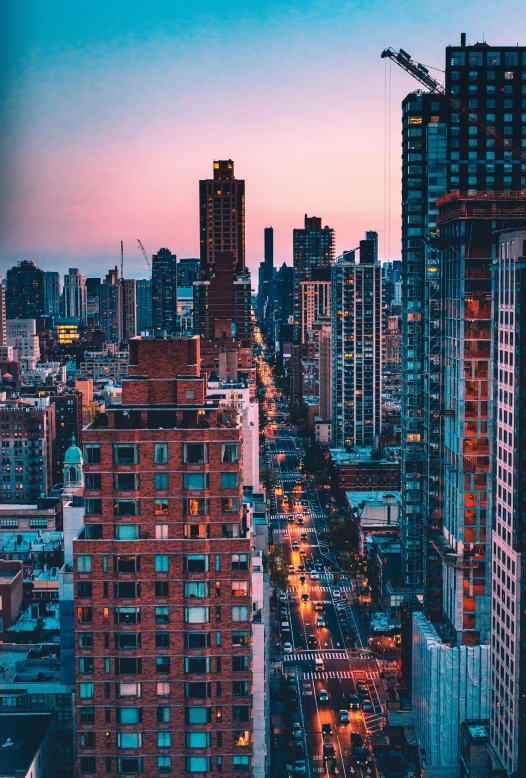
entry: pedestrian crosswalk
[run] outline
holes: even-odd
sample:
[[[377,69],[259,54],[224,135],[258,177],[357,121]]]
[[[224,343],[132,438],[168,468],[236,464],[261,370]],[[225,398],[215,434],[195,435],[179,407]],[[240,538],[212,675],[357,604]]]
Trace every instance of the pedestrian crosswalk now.
[[[352,679],[352,671],[308,671],[303,673],[303,678],[306,680],[319,680],[342,679]]]
[[[308,589],[309,593],[330,593],[333,587],[329,586],[317,585],[311,585],[309,582]],[[287,588],[287,592],[292,594],[305,591],[306,585],[302,587],[297,587],[293,586]],[[339,587],[341,591],[351,592],[350,587]]]
[[[295,661],[293,662],[314,660],[316,658],[320,658],[324,660],[349,660],[348,652],[344,651],[333,650],[331,651],[325,651],[321,652],[315,651],[295,652],[284,655],[283,661]]]

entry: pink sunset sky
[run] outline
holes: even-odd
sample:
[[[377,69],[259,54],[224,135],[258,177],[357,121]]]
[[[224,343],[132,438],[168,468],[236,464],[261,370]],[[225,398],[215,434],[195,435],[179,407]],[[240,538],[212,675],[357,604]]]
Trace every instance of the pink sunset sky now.
[[[386,101],[386,66],[379,53],[387,46],[407,49],[418,61],[443,69],[445,45],[458,43],[464,30],[471,44],[486,37],[492,45],[515,45],[522,3],[512,0],[503,7],[486,0],[460,3],[442,0],[427,4],[412,0],[356,2],[167,2],[66,2],[62,0],[6,0],[0,11],[2,33],[0,150],[3,175],[0,223],[0,272],[26,257],[47,270],[79,266],[86,275],[101,275],[119,261],[120,239],[124,241],[126,270],[130,276],[143,277],[148,274],[135,239],[140,238],[150,254],[165,245],[179,256],[198,256],[198,179],[211,176],[213,158],[233,158],[237,177],[246,179],[246,237],[248,266],[254,271],[262,258],[264,226],[274,226],[276,265],[292,261],[292,229],[302,226],[304,214],[316,215],[336,230],[337,252],[356,246],[366,229],[379,231],[381,259],[400,258],[400,102],[418,84],[393,65],[389,105]],[[390,213],[384,204],[385,176],[390,178]],[[391,148],[389,170],[384,155],[386,132]]]

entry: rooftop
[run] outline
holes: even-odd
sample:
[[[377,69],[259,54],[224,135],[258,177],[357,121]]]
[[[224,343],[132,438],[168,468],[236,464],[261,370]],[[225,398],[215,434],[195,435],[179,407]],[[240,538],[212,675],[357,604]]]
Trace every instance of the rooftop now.
[[[333,462],[336,466],[357,464],[361,462],[375,462],[379,464],[384,464],[389,463],[396,464],[396,460],[391,455],[391,449],[384,449],[380,451],[374,449],[370,447],[360,447],[349,453],[343,449],[330,449],[330,455]]]
[[[0,775],[5,776],[26,775],[52,722],[52,714],[19,714],[11,712],[0,715]],[[6,748],[5,743],[12,741],[12,746]]]

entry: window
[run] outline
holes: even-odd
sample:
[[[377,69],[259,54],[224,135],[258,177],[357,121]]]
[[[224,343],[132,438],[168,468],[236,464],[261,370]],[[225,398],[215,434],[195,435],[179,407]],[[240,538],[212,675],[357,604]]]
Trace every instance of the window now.
[[[117,722],[121,724],[136,724],[141,723],[142,719],[142,708],[132,707],[127,706],[125,707],[118,707],[116,710],[117,718]]]
[[[203,707],[201,706],[197,707],[187,706],[185,709],[185,719],[186,723],[193,724],[205,724],[211,722],[211,709],[207,707]]]
[[[235,622],[245,621],[249,621],[249,606],[232,606],[232,621]]]
[[[140,571],[140,557],[132,555],[118,555],[114,557],[114,568],[117,573],[134,573]],[[106,568],[105,572],[107,572]]]
[[[80,649],[89,649],[93,648],[93,632],[81,632],[78,636],[78,644]]]
[[[102,488],[101,475],[100,473],[86,473],[85,476],[85,488],[88,490],[99,490]]]
[[[140,500],[114,500],[114,515],[118,517],[136,516],[140,515]]]
[[[124,465],[137,464],[139,461],[139,453],[138,446],[133,444],[117,443],[114,446],[114,463],[118,465]]]
[[[171,733],[168,731],[159,731],[157,734],[157,747],[171,747]]]
[[[163,773],[167,773],[171,772],[171,756],[157,756],[157,766],[158,772]]]
[[[221,487],[224,489],[233,489],[238,487],[238,472],[225,472],[221,474]]]
[[[203,490],[209,488],[209,473],[183,473],[183,488],[191,490]]]
[[[170,633],[165,631],[163,632],[155,632],[155,648],[169,648],[170,644]]]
[[[186,758],[186,771],[190,773],[203,773],[211,771],[211,758],[209,757],[192,756]]]
[[[192,732],[186,732],[186,748],[207,748],[211,747],[211,733],[204,731],[201,732],[197,731]]]
[[[208,555],[193,554],[195,555],[186,555],[184,558],[184,567],[185,571],[191,573],[209,572],[209,559]]]
[[[185,443],[183,447],[183,463],[196,465],[208,463],[208,445],[201,443]]]
[[[210,615],[209,614],[210,608],[205,606],[195,606],[191,607],[184,607],[184,622],[192,624],[201,623],[209,623],[210,619]]]
[[[118,491],[132,491],[140,489],[140,478],[139,474],[131,473],[118,473],[114,475],[114,489]]]
[[[192,539],[206,539],[210,537],[210,526],[206,524],[184,524],[183,529],[183,534],[185,538]]]
[[[247,681],[234,681],[232,685],[233,693],[232,691],[234,697],[245,697],[250,695],[250,683]]]
[[[91,623],[93,620],[93,607],[77,607],[77,623]]]
[[[504,52],[504,66],[518,66],[519,62],[519,56],[518,52]]]
[[[80,766],[82,773],[96,773],[96,758],[90,756],[88,757],[81,757],[80,762]]]
[[[154,511],[156,515],[162,514],[167,515],[169,512],[169,506],[168,499],[156,499],[154,505]]]
[[[94,699],[94,683],[79,683],[79,695],[80,699]]]
[[[154,473],[154,485],[156,490],[168,490],[168,473]]]
[[[195,392],[191,390],[187,390],[186,393],[186,399],[195,399]]]
[[[92,597],[92,582],[79,582],[77,585],[77,598],[88,598]]]
[[[211,696],[211,682],[207,682],[189,682],[185,683],[185,697],[188,699],[204,699]]]
[[[167,606],[155,607],[155,623],[160,624],[164,624],[169,623],[169,607]]]
[[[250,706],[235,706],[235,704],[232,708],[232,718],[234,722],[246,722],[250,720]]]
[[[250,769],[250,755],[234,755],[232,759],[233,772],[248,772]]]
[[[119,748],[138,748],[142,747],[142,732],[117,732],[117,743]]]
[[[115,525],[114,530],[114,535],[116,540],[121,540],[125,541],[136,540],[140,538],[140,524],[130,524],[128,525]]]
[[[84,444],[84,459],[85,463],[89,465],[101,463],[101,456],[100,445],[96,444]]]
[[[237,443],[224,443],[221,447],[221,459],[222,463],[236,463],[238,460]]]
[[[169,556],[166,554],[159,555],[158,553],[155,557],[155,571],[158,572],[164,573],[168,572],[169,568]]]
[[[162,656],[160,657],[156,657],[156,672],[161,673],[170,673],[170,657]]]
[[[85,499],[85,511],[86,515],[102,515],[102,499]]]
[[[95,708],[92,706],[80,706],[79,713],[80,723],[86,724],[90,724],[94,723],[95,719]]]
[[[115,632],[115,648],[119,650],[134,649],[141,647],[141,633],[129,632]]]
[[[183,506],[184,514],[188,516],[203,515],[209,514],[209,500],[206,498],[183,498]]]
[[[92,572],[92,555],[77,555],[77,572],[82,573],[88,573]]]
[[[79,660],[79,672],[83,674],[94,674],[94,657],[81,657]]]
[[[487,58],[487,66],[489,67],[496,66],[500,66],[501,62],[501,56],[500,52],[487,52],[486,56]]]
[[[194,674],[202,674],[211,672],[211,662],[210,657],[197,657],[193,656],[191,657],[185,657],[185,673]]]
[[[249,746],[251,741],[250,735],[250,731],[246,730],[239,731],[233,731],[233,740],[234,746],[243,747]]]
[[[127,698],[129,697],[140,698],[142,690],[141,683],[133,683],[118,682],[117,685],[117,696],[120,698]]]
[[[210,596],[209,589],[209,582],[193,581],[189,582],[184,582],[184,596],[188,598],[207,598]]]
[[[130,607],[115,607],[114,612],[114,624],[138,624],[141,622],[140,613],[140,608]]]
[[[232,571],[248,571],[249,567],[249,554],[232,554]]]
[[[185,648],[190,649],[210,648],[211,644],[210,633],[208,632],[197,632],[194,631],[190,632],[185,632]]]
[[[142,773],[142,757],[122,757],[117,759],[117,768],[120,773],[127,775],[134,774],[138,774]]]
[[[514,72],[512,71],[505,71],[504,75],[504,79],[507,80],[513,80],[514,76]]]
[[[232,656],[232,672],[248,672],[250,668],[250,660],[249,656],[243,655],[245,656]]]
[[[157,706],[157,723],[169,723],[171,719],[171,711],[170,707],[166,706]]]
[[[170,697],[170,686],[168,682],[158,682],[156,686],[156,692],[158,697]]]
[[[249,637],[249,632],[245,631],[232,631],[232,647],[244,647],[249,646],[250,642]]]
[[[156,443],[154,446],[154,462],[157,464],[168,464],[168,443]]]
[[[249,592],[248,587],[248,581],[232,581],[232,596],[237,597],[243,597],[248,596]]]
[[[155,596],[164,598],[169,596],[169,581],[155,581]]]
[[[155,524],[155,535],[156,539],[168,539],[169,535],[169,524]]]
[[[232,514],[239,513],[239,500],[236,496],[236,498],[221,498],[222,513]]]

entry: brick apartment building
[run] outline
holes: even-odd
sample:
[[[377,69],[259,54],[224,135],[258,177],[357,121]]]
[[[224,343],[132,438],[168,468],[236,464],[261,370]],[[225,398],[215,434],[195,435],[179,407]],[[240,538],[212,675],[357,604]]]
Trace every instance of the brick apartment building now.
[[[216,400],[206,399],[206,383],[201,374],[199,337],[168,340],[131,340],[129,378],[123,380],[123,405],[100,416],[83,432],[86,524],[74,546],[75,617],[78,768],[81,776],[94,774],[157,776],[164,773],[231,776],[252,771],[251,537],[243,516],[241,428],[219,425]]]

